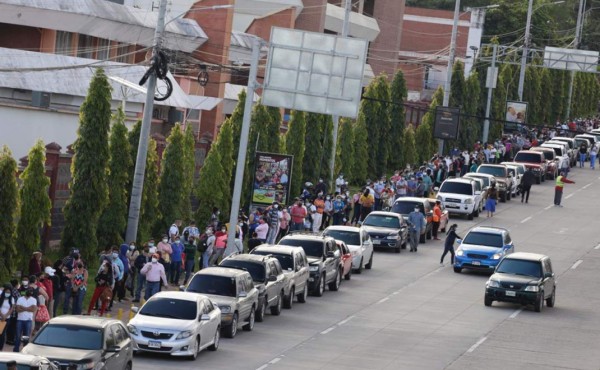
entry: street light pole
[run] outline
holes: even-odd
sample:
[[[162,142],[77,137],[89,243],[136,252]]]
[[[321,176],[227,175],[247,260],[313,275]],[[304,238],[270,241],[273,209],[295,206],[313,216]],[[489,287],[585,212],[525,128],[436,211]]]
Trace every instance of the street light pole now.
[[[136,158],[135,169],[131,192],[131,197],[125,242],[136,241],[141,205],[146,165],[149,138],[157,79],[156,73],[151,73],[148,80],[146,99],[144,107],[142,123],[137,154]],[[154,36],[153,57],[156,56],[162,45],[162,36],[164,31],[167,0],[160,0],[157,23]]]
[[[526,66],[527,58],[529,51],[529,45],[531,22],[533,10],[533,0],[529,0],[527,16],[527,21],[526,25],[525,36],[520,69],[518,91],[518,96],[520,101],[523,101],[523,94],[525,75]]]
[[[489,84],[488,89],[488,93],[486,107],[484,126],[483,133],[482,142],[483,144],[487,143],[489,135],[489,129],[490,123],[489,119],[491,111],[492,92],[495,85],[496,79],[496,65],[497,51],[498,45],[494,43],[493,48],[493,53],[491,67],[486,80]]]
[[[576,33],[574,43],[574,49],[578,49],[581,39],[581,33],[583,26],[583,19],[585,4],[586,0],[580,0],[580,3],[578,13],[576,28]],[[566,111],[566,115],[565,119],[568,120],[570,119],[572,98],[574,83],[575,75],[575,71],[570,71],[570,79],[568,95],[568,102]]]

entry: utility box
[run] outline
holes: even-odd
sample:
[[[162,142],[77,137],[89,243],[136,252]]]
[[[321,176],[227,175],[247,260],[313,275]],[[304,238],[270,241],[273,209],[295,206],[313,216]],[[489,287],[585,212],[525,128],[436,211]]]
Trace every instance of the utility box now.
[[[50,107],[51,97],[51,93],[39,91],[32,91],[32,105],[33,107],[44,108],[48,108]]]

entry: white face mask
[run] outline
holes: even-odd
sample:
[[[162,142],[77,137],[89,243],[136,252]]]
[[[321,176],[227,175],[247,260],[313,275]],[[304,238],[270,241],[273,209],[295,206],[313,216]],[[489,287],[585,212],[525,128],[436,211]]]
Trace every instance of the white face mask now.
[[[274,209],[278,209],[280,207],[278,205],[274,205]]]
[[[157,258],[153,258],[151,259],[152,263],[157,263],[158,261],[158,259]]]
[[[168,239],[167,238],[163,238],[162,241],[163,243],[167,243],[168,241]]]
[[[26,287],[27,285],[28,287],[29,282],[27,281],[22,281],[21,284]]]
[[[240,227],[243,226],[243,222],[239,222],[238,224]]]
[[[135,245],[130,245],[129,248],[131,251],[135,250]]]
[[[9,293],[4,293],[4,295],[7,299],[8,298],[12,295]]]

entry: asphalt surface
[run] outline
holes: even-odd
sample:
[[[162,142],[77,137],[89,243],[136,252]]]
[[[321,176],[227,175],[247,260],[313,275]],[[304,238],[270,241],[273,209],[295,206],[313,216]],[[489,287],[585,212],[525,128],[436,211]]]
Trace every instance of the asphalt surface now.
[[[489,225],[509,228],[516,250],[550,255],[558,279],[556,306],[535,314],[530,307],[495,302],[491,308],[483,305],[484,286],[487,276],[479,273],[454,274],[447,255],[445,267],[438,265],[444,242],[428,240],[415,254],[403,249],[401,254],[376,251],[373,268],[344,282],[338,292],[326,291],[322,298],[310,297],[306,304],[295,303],[291,310],[284,310],[279,318],[267,315],[265,322],[257,323],[253,332],[239,331],[235,339],[222,339],[219,351],[202,352],[195,362],[153,354],[142,354],[134,358],[134,370],[171,368],[186,369],[329,369],[600,369],[600,353],[597,349],[600,338],[600,242],[598,212],[600,205],[600,171],[574,168],[570,177],[577,184],[566,184],[562,208],[552,206],[554,180],[532,187],[529,204],[521,204],[520,198],[498,204],[496,216],[488,219],[484,214],[472,221],[453,217],[450,221],[459,224],[458,233],[462,236],[473,225]]]

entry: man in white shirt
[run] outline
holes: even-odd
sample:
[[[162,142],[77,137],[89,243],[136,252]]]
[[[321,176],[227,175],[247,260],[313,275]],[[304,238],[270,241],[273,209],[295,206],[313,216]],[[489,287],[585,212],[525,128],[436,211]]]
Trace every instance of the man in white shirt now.
[[[19,352],[21,343],[22,336],[29,337],[32,331],[32,326],[34,317],[37,310],[37,300],[32,295],[32,290],[28,289],[25,294],[25,296],[19,297],[16,303],[17,316],[16,333],[15,335],[13,352]]]
[[[181,227],[182,221],[180,220],[175,220],[175,221],[171,226],[169,229],[169,236],[171,244],[173,242],[174,242],[176,236],[179,236],[179,228]]]

